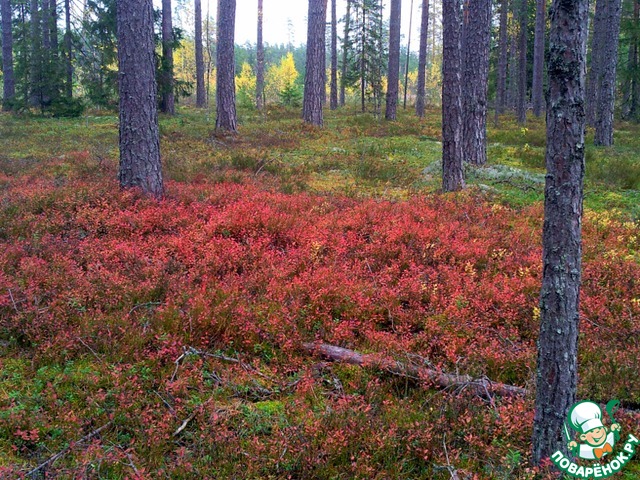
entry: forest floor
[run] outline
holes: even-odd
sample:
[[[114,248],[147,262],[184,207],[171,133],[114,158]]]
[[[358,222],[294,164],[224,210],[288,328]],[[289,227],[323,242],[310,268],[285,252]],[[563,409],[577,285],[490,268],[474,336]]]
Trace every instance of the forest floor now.
[[[498,127],[489,126],[489,167],[465,169],[469,188],[454,194],[440,193],[440,119],[435,109],[422,121],[403,111],[395,123],[352,112],[328,113],[324,130],[305,126],[295,112],[272,107],[265,116],[241,110],[239,136],[216,136],[207,114],[184,107],[175,118],[160,118],[167,197],[159,203],[117,188],[117,116],[97,114],[75,119],[0,116],[0,478],[18,478],[37,468],[31,478],[335,479],[528,479],[552,477],[553,469],[529,466],[534,396],[503,398],[462,387],[439,389],[426,378],[402,378],[376,368],[330,363],[305,351],[302,343],[320,341],[452,374],[465,374],[530,389],[535,385],[535,344],[538,330],[544,174],[544,121],[531,118],[525,129],[506,116]],[[579,364],[579,397],[604,402],[616,397],[628,408],[615,416],[628,433],[640,434],[640,125],[619,124],[614,148],[594,148],[591,133],[587,137],[582,306]],[[635,460],[619,478],[639,478],[640,464]]]

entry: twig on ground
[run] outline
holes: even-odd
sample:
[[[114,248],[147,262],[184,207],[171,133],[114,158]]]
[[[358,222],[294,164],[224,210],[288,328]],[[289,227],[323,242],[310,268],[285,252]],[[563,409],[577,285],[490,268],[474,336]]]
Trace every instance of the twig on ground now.
[[[79,337],[76,337],[77,340],[89,350],[98,361],[104,365],[106,365],[104,361],[90,346]]]
[[[20,313],[17,307],[17,305],[13,296],[11,289],[7,289],[12,303],[14,309],[18,314]]]

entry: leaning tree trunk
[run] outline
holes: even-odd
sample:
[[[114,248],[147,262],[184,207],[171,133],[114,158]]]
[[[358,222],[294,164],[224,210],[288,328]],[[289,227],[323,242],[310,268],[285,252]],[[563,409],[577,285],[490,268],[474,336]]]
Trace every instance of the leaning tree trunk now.
[[[606,34],[604,31],[606,27],[605,20],[608,0],[596,0],[595,5],[595,12],[591,44],[591,56],[586,89],[586,121],[589,126],[595,126],[596,120],[601,81],[603,58],[603,50]]]
[[[534,115],[537,117],[541,116],[543,106],[544,58],[545,42],[546,8],[546,0],[537,0],[534,46],[533,80],[532,89],[532,107]]]
[[[586,48],[588,13],[588,0],[554,0],[550,11],[551,21],[548,62],[547,138],[546,155],[545,217],[543,231],[543,276],[540,303],[540,333],[538,341],[537,382],[533,436],[533,462],[537,465],[558,449],[566,453],[567,445],[562,432],[565,418],[576,398],[580,284],[581,278],[581,235],[584,165],[584,68],[586,60]]]
[[[73,57],[72,44],[71,21],[71,17],[70,0],[65,0],[65,34],[64,38],[65,48],[65,68],[66,72],[65,92],[67,98],[71,99],[73,95]]]
[[[237,129],[235,86],[235,63],[234,44],[236,0],[219,0],[218,5],[217,40],[216,63],[217,67],[216,82],[216,107],[217,113],[216,128],[222,130],[235,133]]]
[[[207,91],[205,85],[205,77],[204,79],[205,66],[203,53],[202,30],[202,19],[201,0],[194,0],[195,32],[195,52],[196,74],[196,107],[201,108],[205,108],[207,105]]]
[[[3,74],[3,110],[8,111],[12,109],[12,103],[15,97],[15,81],[13,63],[13,47],[12,24],[12,10],[10,0],[0,0],[0,12],[2,23],[2,42]]]
[[[157,105],[157,90],[155,74],[155,53],[153,7],[153,0],[117,0],[117,19],[119,74],[120,118],[119,136],[120,154],[119,180],[122,188],[139,187],[146,194],[159,198],[163,196],[163,183],[161,167]]]
[[[331,0],[331,69],[330,92],[330,109],[333,110],[337,109],[338,105],[338,85],[337,70],[338,66],[337,55],[337,23],[336,0]]]
[[[325,29],[327,0],[309,0],[306,67],[305,81],[304,85],[303,118],[305,122],[319,126],[323,126],[323,106],[325,95],[326,74],[325,69]]]
[[[171,0],[162,0],[162,51],[163,55],[161,76],[162,80],[161,85],[162,90],[161,95],[161,111],[172,116],[175,112],[174,79],[173,41],[172,10]]]
[[[462,46],[462,91],[463,113],[462,117],[463,129],[463,152],[466,161],[476,165],[483,165],[487,162],[486,141],[487,93],[489,66],[489,55],[491,32],[491,0],[466,0],[465,5]]]
[[[518,88],[517,111],[518,123],[522,124],[526,124],[527,98],[527,24],[528,4],[527,0],[521,0],[519,15],[519,33],[518,50],[519,54],[518,71]]]
[[[347,9],[345,19],[345,23],[343,36],[342,53],[341,78],[340,81],[340,96],[339,100],[341,106],[344,106],[346,102],[346,81],[348,57],[350,28],[351,12],[351,0],[347,0]]]
[[[385,120],[395,120],[397,115],[397,110],[399,83],[400,53],[401,8],[401,0],[391,0],[389,34],[389,48],[388,71],[388,83],[386,95],[386,99]]]
[[[257,110],[262,111],[264,106],[264,87],[265,65],[265,55],[263,41],[263,0],[258,0],[258,15],[257,32],[256,75],[256,104]]]
[[[443,168],[443,188],[445,192],[458,190],[464,188],[462,138],[462,126],[461,117],[462,113],[461,94],[461,15],[460,0],[443,1],[443,35],[442,94],[442,116],[443,154],[442,158]]]
[[[428,34],[429,12],[429,0],[422,0],[422,9],[419,53],[419,60],[417,84],[416,113],[418,117],[423,118],[425,113],[426,95],[426,75],[427,53]]]
[[[495,111],[497,124],[497,116],[503,113],[506,105],[506,83],[507,75],[508,53],[508,32],[507,28],[508,24],[508,0],[502,0],[500,4],[499,48],[499,54],[497,78],[496,104]]]
[[[594,143],[600,146],[613,146],[613,127],[616,81],[616,70],[618,58],[618,48],[621,17],[621,0],[610,0],[607,5],[605,20],[606,27],[603,32],[602,56],[600,89],[598,95]]]

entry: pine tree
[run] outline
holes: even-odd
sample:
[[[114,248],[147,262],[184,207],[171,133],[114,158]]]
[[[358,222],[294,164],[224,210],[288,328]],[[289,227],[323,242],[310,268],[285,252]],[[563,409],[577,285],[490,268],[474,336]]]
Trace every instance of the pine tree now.
[[[428,36],[429,12],[429,0],[422,0],[421,23],[420,37],[419,56],[418,78],[417,83],[416,114],[420,118],[424,117],[426,98],[425,100],[426,90],[426,76]]]
[[[205,69],[204,64],[203,48],[202,33],[202,19],[201,0],[194,0],[195,26],[195,52],[196,74],[196,106],[199,108],[205,108],[207,105],[207,96],[205,86],[205,82],[204,73]]]
[[[0,14],[2,18],[2,32],[3,84],[3,110],[8,111],[12,109],[15,96],[15,82],[13,61],[12,9],[10,0],[0,0]]]
[[[173,33],[172,10],[171,0],[162,0],[162,23],[161,27],[162,39],[162,66],[160,75],[161,99],[161,111],[172,116],[175,112],[174,78],[174,74],[173,70],[174,66],[173,51],[174,38]]]
[[[263,0],[258,0],[257,42],[256,49],[256,108],[260,111],[262,111],[264,106],[264,87],[265,65],[265,57],[263,41]]]
[[[397,108],[399,88],[400,49],[401,11],[401,0],[391,0],[390,24],[389,31],[388,77],[388,82],[386,96],[385,120],[395,120],[397,115]]]
[[[309,0],[307,42],[307,54],[305,74],[303,108],[303,118],[305,122],[319,126],[323,126],[323,107],[325,96],[326,72],[325,65],[326,59],[325,50],[326,20],[327,0]]]
[[[216,64],[217,69],[216,80],[216,128],[233,133],[237,132],[237,123],[235,89],[235,65],[234,44],[236,0],[218,0],[218,7]]]
[[[331,0],[331,59],[330,92],[330,109],[333,110],[337,109],[338,105],[338,86],[337,69],[338,65],[337,52],[337,23],[336,0]]]
[[[533,80],[532,91],[532,107],[534,115],[538,117],[541,115],[543,106],[543,92],[544,70],[545,31],[546,19],[546,0],[536,0],[537,7],[536,10],[534,50]]]

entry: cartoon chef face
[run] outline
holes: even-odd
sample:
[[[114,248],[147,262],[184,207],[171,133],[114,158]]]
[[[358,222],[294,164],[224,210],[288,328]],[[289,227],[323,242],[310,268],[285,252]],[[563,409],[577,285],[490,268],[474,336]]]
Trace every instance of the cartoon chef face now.
[[[590,445],[590,446],[597,447],[605,443],[607,438],[607,431],[606,427],[597,427],[581,435],[580,436],[580,440]]]
[[[602,423],[602,411],[598,405],[589,401],[584,401],[576,404],[573,408],[569,415],[572,428],[581,434],[580,440],[594,447],[602,445],[606,441],[608,430]]]

